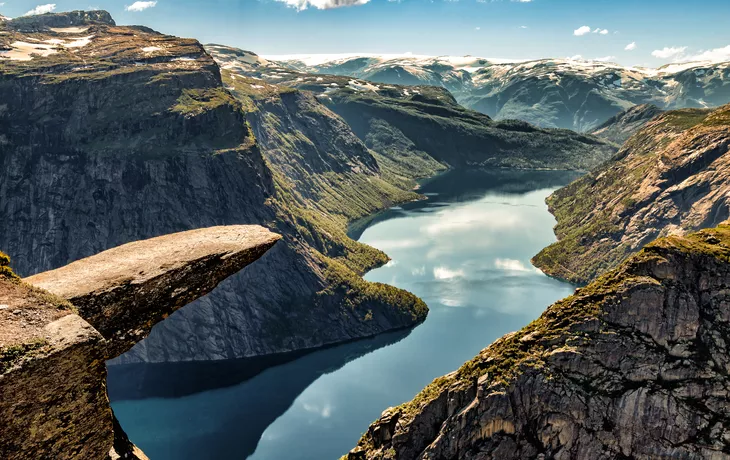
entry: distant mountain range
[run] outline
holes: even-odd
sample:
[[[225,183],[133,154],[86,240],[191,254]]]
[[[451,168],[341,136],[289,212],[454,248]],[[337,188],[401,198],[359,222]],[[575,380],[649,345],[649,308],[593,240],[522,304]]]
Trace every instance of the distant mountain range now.
[[[441,86],[449,90],[460,104],[498,119],[518,119],[544,127],[568,128],[579,131],[591,131],[616,114],[637,104],[653,104],[662,109],[715,107],[730,102],[730,63],[694,62],[668,65],[657,69],[638,67],[625,67],[614,63],[568,59],[546,59],[522,62],[512,62],[474,57],[367,55],[317,55],[305,56],[292,55],[288,56],[273,56],[264,61],[268,65],[284,66],[301,72],[349,76],[378,83],[408,85],[430,85]]]

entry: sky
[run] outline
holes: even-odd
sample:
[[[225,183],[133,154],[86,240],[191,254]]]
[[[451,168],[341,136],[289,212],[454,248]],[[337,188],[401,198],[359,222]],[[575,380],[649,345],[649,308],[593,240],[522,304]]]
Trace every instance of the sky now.
[[[340,53],[364,53],[472,56],[521,60],[525,59],[577,57],[615,62],[620,64],[656,67],[669,63],[700,59],[730,61],[730,0],[168,0],[146,1],[120,0],[57,0],[53,3],[23,0],[0,0],[0,13],[11,18],[31,13],[95,8],[108,10],[119,24],[142,24],[168,34],[196,38],[205,43],[217,43],[243,48],[262,55]]]

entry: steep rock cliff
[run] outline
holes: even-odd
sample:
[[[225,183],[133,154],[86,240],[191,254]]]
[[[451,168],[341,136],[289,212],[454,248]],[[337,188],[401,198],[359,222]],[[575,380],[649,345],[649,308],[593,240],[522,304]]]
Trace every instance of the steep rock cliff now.
[[[255,271],[243,270],[193,307],[189,318],[182,311],[161,327],[164,347],[136,348],[131,359],[168,360],[230,358],[310,348],[412,325],[425,317],[426,306],[416,297],[394,288],[364,282],[357,273],[388,260],[383,253],[343,238],[346,216],[332,216],[298,204],[287,169],[276,167],[276,162],[263,157],[241,103],[223,86],[219,68],[197,41],[168,36],[143,27],[116,27],[107,14],[97,12],[39,16],[3,22],[1,39],[7,51],[0,61],[0,88],[3,104],[0,114],[0,246],[14,258],[14,269],[23,276],[47,270],[126,242],[182,230],[218,225],[262,223],[284,235],[286,241],[267,253]],[[354,214],[359,215],[417,195],[383,182],[373,159],[344,144],[336,157],[328,148],[314,152],[321,157],[321,175],[338,184],[341,175],[363,173],[363,182],[380,184]],[[346,196],[341,191],[350,189],[346,183],[328,199],[351,206],[356,191]]]
[[[601,167],[566,187],[555,192],[547,201],[558,222],[555,231],[559,241],[540,252],[532,261],[548,274],[577,283],[586,283],[606,270],[614,267],[629,255],[638,251],[646,244],[661,236],[684,233],[716,225],[730,216],[728,168],[730,143],[730,105],[715,110],[687,109],[665,113],[655,118],[627,142],[617,156]]]
[[[221,281],[256,260],[273,246],[280,237],[261,227],[247,226],[230,226],[190,231],[127,244],[51,272],[43,273],[22,281],[9,273],[0,276],[0,393],[0,458],[11,460],[64,459],[147,459],[129,440],[113,416],[106,393],[106,359],[115,356],[143,337],[155,323],[189,302],[209,292]]]
[[[545,459],[686,458],[721,459],[730,457],[730,418],[728,414],[728,341],[730,337],[730,223],[684,237],[668,237],[654,242],[637,255],[572,296],[549,307],[541,317],[520,331],[504,336],[458,370],[435,381],[409,403],[388,410],[370,428],[347,459]]]

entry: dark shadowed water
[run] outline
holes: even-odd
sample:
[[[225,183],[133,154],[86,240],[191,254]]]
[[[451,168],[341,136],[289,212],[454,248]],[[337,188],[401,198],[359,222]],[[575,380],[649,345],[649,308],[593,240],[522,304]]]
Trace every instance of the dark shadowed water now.
[[[572,293],[572,286],[548,278],[530,265],[530,258],[555,239],[551,230],[555,222],[543,202],[552,191],[576,178],[575,173],[511,171],[448,172],[424,184],[422,191],[429,199],[395,208],[352,226],[351,235],[390,254],[391,263],[366,275],[367,280],[389,283],[413,292],[425,300],[431,310],[426,322],[412,331],[399,332],[302,355],[286,355],[267,359],[201,363],[111,366],[108,385],[115,412],[129,437],[154,460],[254,459],[267,460],[287,458],[310,460],[336,459],[354,447],[363,431],[387,408],[410,399],[434,378],[452,371],[503,334],[522,328],[553,302]]]

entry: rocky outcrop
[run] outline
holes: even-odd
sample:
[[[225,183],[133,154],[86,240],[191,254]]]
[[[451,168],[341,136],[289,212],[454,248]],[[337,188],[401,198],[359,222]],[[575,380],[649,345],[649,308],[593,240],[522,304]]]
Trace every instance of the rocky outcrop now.
[[[147,459],[128,439],[113,417],[106,393],[106,374],[105,359],[125,350],[133,342],[141,340],[154,323],[163,319],[186,303],[206,294],[224,279],[258,259],[280,238],[262,227],[233,226],[195,230],[128,244],[76,262],[68,266],[21,281],[13,276],[0,276],[0,389],[3,396],[0,400],[0,457],[10,460],[61,459]]]
[[[605,271],[616,266],[628,256],[639,251],[643,246],[661,236],[682,234],[717,225],[730,216],[730,179],[727,172],[730,159],[730,105],[715,110],[687,109],[665,113],[653,119],[640,131],[626,142],[621,151],[609,162],[549,197],[548,204],[558,223],[555,229],[558,242],[544,249],[533,259],[533,263],[548,274],[579,284],[586,283]]]
[[[642,128],[652,119],[663,112],[663,111],[653,104],[642,104],[630,108],[614,116],[598,127],[592,134],[607,140],[616,144],[621,145]]]
[[[424,319],[428,309],[418,298],[395,288],[365,282],[359,275],[366,269],[388,261],[384,253],[349,240],[344,233],[347,220],[417,196],[411,191],[388,183],[368,150],[335,115],[323,108],[300,117],[302,126],[317,125],[305,137],[296,136],[288,118],[276,127],[287,148],[264,150],[248,124],[248,109],[225,88],[219,67],[197,41],[160,34],[144,27],[117,27],[99,12],[86,19],[83,13],[23,19],[23,29],[13,21],[2,22],[0,40],[10,50],[0,58],[0,93],[4,106],[0,113],[0,247],[13,257],[13,268],[23,277],[50,270],[121,244],[169,233],[212,226],[261,223],[283,235],[283,242],[264,255],[256,270],[242,270],[214,291],[160,326],[159,346],[138,346],[129,358],[155,361],[221,359],[268,354],[322,346],[412,325]],[[301,174],[318,184],[305,194],[294,185]],[[305,157],[312,170],[291,169]],[[297,100],[294,108],[305,105],[306,99]],[[23,43],[38,43],[30,49]]]
[[[428,163],[445,164],[455,167],[507,167],[527,169],[592,169],[615,154],[615,148],[598,138],[565,130],[541,129],[524,122],[511,120],[496,122],[486,115],[462,107],[445,88],[430,86],[406,86],[374,83],[342,76],[306,73],[288,69],[243,50],[217,45],[206,45],[207,49],[232,78],[230,86],[235,87],[234,94],[244,94],[257,98],[272,92],[276,88],[296,88],[314,93],[322,103],[345,120],[352,130],[369,148],[378,153],[381,164],[405,176],[411,168],[417,174],[432,167]]]
[[[550,306],[541,317],[520,331],[503,337],[458,370],[435,381],[409,403],[386,410],[345,458],[352,459],[545,459],[686,458],[721,459],[730,457],[730,424],[728,386],[730,323],[730,224],[683,237],[674,236],[658,240],[620,266],[568,298]]]

